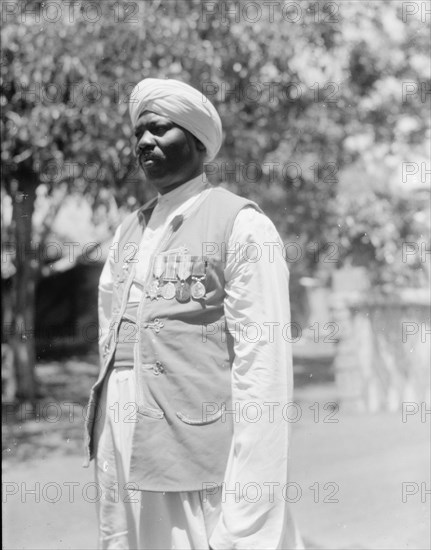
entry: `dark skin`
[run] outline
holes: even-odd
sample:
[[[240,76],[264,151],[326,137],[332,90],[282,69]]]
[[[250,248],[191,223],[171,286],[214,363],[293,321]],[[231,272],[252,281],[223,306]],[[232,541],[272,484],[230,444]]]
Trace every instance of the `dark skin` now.
[[[135,151],[140,166],[144,172],[146,181],[154,186],[161,195],[171,191],[202,173],[206,150],[203,144],[188,131],[174,123],[168,118],[149,111],[144,111],[140,116],[135,127],[135,136],[136,140]]]

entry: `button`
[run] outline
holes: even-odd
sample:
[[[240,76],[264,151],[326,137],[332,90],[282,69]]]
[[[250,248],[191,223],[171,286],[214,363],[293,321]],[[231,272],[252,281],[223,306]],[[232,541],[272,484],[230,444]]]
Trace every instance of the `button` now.
[[[164,366],[163,365],[160,361],[156,361],[155,365],[153,367],[153,373],[158,376],[159,375],[165,372]]]
[[[154,331],[155,333],[159,333],[161,329],[162,328],[164,327],[164,323],[157,318],[155,318],[153,323],[154,325]]]
[[[164,325],[164,324],[159,318],[155,318],[152,322],[145,323],[141,326],[143,326],[143,328],[148,328],[152,329],[155,333],[159,333],[162,327],[163,329]]]
[[[114,287],[118,288],[119,286],[125,282],[125,278],[118,275],[117,274],[117,279],[114,283]]]

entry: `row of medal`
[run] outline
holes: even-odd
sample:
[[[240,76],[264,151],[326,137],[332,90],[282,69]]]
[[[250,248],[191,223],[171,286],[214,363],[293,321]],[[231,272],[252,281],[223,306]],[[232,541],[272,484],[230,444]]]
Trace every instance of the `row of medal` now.
[[[192,260],[192,256],[187,254],[173,254],[169,255],[160,255],[156,256],[153,267],[153,279],[146,291],[147,296],[153,300],[157,299],[161,295],[165,300],[170,300],[174,298],[181,303],[189,302],[191,296],[194,300],[199,300],[205,297],[206,291],[203,281],[206,275],[206,263],[204,259],[200,258],[196,260]],[[191,283],[187,280],[191,278]]]

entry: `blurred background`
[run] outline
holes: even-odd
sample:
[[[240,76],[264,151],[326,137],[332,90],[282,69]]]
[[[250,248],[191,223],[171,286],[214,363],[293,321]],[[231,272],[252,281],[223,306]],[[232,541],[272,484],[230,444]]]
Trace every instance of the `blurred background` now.
[[[292,478],[302,493],[292,504],[308,548],[429,548],[429,483],[430,331],[429,289],[430,275],[430,62],[430,10],[428,2],[390,1],[207,2],[203,1],[150,0],[143,2],[31,1],[2,2],[1,102],[2,154],[2,374],[4,463],[6,471],[6,548],[90,548],[96,541],[95,500],[83,489],[92,481],[91,470],[81,470],[83,412],[90,387],[98,373],[97,282],[115,230],[123,217],[155,194],[145,186],[133,154],[133,135],[128,116],[128,100],[134,85],[144,77],[179,78],[201,90],[214,103],[223,121],[224,144],[216,160],[207,166],[207,178],[259,203],[280,231],[291,276],[291,301],[296,401],[301,414],[292,421]],[[72,499],[66,489],[71,482],[79,484]]]

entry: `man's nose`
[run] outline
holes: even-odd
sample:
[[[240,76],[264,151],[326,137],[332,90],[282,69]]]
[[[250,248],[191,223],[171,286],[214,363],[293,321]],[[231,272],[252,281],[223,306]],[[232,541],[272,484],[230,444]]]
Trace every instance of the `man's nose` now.
[[[142,134],[137,142],[136,146],[137,150],[143,151],[143,150],[147,149],[154,148],[155,144],[154,140],[154,136],[147,130]]]

